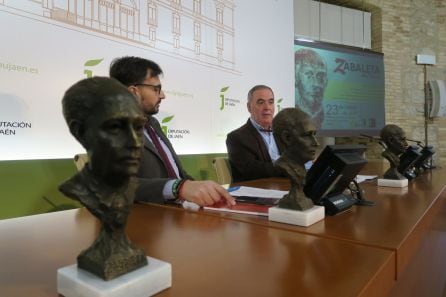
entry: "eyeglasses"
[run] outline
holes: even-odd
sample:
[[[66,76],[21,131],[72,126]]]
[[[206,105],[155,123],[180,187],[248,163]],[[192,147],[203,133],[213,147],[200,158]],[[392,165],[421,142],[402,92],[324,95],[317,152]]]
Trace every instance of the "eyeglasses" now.
[[[152,87],[155,92],[159,95],[160,94],[162,89],[162,85],[161,84],[157,85],[148,84],[142,83],[136,83],[138,84],[134,84],[134,86],[139,86]]]

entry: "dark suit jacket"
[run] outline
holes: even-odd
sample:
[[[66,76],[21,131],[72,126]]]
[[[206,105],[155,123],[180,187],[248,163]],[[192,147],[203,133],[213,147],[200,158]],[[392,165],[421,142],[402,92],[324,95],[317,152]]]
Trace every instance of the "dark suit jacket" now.
[[[140,169],[138,174],[139,184],[135,194],[135,200],[139,201],[152,202],[161,204],[165,202],[162,193],[164,185],[173,178],[169,178],[162,159],[153,144],[144,135],[144,145]],[[183,168],[178,157],[173,148],[172,145],[168,139],[164,134],[158,121],[154,117],[150,117],[149,123],[158,135],[168,147],[178,167],[181,178],[192,179]]]
[[[274,167],[266,146],[262,137],[251,123],[250,119],[248,119],[247,123],[239,128],[231,132],[227,135],[226,144],[232,172],[232,177],[234,182],[270,177],[282,177],[286,175],[281,169]]]

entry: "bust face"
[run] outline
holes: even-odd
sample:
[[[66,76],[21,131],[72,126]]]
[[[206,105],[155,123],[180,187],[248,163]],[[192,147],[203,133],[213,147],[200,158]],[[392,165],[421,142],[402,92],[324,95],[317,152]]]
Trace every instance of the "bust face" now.
[[[405,132],[401,129],[395,129],[392,136],[390,136],[386,144],[391,152],[398,155],[404,153],[407,148],[408,144],[407,144]]]
[[[110,95],[102,100],[102,104],[98,104],[91,112],[84,124],[85,130],[84,136],[84,141],[90,160],[89,165],[92,172],[96,175],[110,181],[125,179],[137,174],[140,165],[143,132],[143,128],[146,120],[135,98],[129,93],[118,94]]]
[[[319,145],[315,137],[316,133],[316,126],[310,118],[304,118],[303,120],[298,122],[294,127],[289,127],[288,131],[284,134],[285,152],[289,158],[298,163],[302,165],[309,161],[315,159],[316,149]]]

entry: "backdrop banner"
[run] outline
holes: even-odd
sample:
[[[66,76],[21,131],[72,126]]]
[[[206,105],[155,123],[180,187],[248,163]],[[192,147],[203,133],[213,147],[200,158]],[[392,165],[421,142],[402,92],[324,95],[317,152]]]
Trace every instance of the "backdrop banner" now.
[[[289,0],[177,0],[135,0],[129,1],[107,0],[0,0],[1,45],[0,50],[0,160],[71,158],[84,150],[70,134],[62,116],[61,99],[66,89],[81,79],[94,76],[108,76],[109,66],[113,59],[124,56],[139,56],[153,60],[162,66],[164,75],[161,79],[166,95],[156,116],[179,154],[225,153],[226,134],[244,123],[247,119],[246,96],[249,89],[256,84],[268,84],[275,92],[276,112],[282,108],[294,106],[293,1]]]

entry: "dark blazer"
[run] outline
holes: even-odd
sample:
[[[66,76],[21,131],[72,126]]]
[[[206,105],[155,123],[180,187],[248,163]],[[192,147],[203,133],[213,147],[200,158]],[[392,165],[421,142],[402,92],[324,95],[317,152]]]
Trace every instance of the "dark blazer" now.
[[[162,159],[151,141],[144,136],[144,144],[140,169],[138,174],[139,184],[135,194],[135,200],[149,202],[157,203],[161,204],[165,202],[162,193],[164,185],[173,178],[169,178]],[[179,159],[169,140],[164,134],[159,123],[155,117],[149,117],[149,123],[153,128],[157,134],[163,141],[166,144],[175,160],[179,170],[180,176],[182,178],[192,179],[183,168]]]
[[[226,143],[229,160],[231,166],[233,182],[236,182],[271,177],[282,177],[286,175],[281,169],[274,167],[266,146],[262,137],[253,125],[249,118],[247,123],[239,128],[231,132],[227,136]]]

